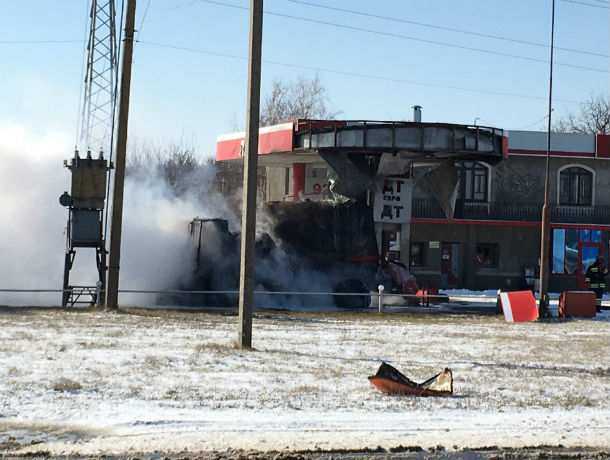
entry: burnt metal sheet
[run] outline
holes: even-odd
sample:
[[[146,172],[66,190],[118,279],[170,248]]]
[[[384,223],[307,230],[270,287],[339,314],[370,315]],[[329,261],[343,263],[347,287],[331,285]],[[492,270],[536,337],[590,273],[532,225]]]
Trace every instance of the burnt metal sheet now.
[[[447,160],[442,162],[437,166],[427,171],[421,176],[417,178],[417,184],[434,196],[443,210],[445,217],[450,219],[454,217],[455,208],[459,182],[457,170],[452,160]]]
[[[377,187],[374,175],[369,164],[364,156],[359,154],[351,154],[344,152],[332,152],[321,150],[320,155],[337,175],[336,181],[332,184],[331,189],[334,192],[347,197],[355,199],[361,199],[368,190],[376,191]]]
[[[453,393],[453,378],[452,371],[446,368],[441,372],[422,383],[417,383],[407,377],[395,368],[383,361],[376,374],[368,378],[373,386],[383,393],[399,395],[420,396],[451,396]]]

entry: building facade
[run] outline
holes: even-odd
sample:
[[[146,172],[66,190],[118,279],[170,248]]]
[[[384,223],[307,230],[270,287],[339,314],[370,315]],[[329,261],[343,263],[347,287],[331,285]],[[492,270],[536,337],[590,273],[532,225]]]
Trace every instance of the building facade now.
[[[532,285],[538,273],[541,235],[540,222],[544,188],[546,154],[545,149],[546,133],[514,131],[509,133],[509,156],[494,167],[481,163],[464,163],[460,169],[460,182],[453,220],[447,219],[431,197],[417,187],[414,195],[410,264],[418,278],[445,287],[476,289],[518,288]],[[584,287],[584,273],[597,256],[607,257],[609,252],[610,208],[610,163],[608,159],[608,137],[576,134],[553,134],[552,155],[550,161],[551,243],[550,290]]]

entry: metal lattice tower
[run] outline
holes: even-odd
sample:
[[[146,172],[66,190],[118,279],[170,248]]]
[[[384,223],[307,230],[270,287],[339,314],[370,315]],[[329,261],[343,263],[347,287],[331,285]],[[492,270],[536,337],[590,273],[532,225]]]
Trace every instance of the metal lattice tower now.
[[[89,36],[86,53],[86,66],[82,104],[82,114],[79,138],[81,151],[90,150],[96,152],[102,151],[106,152],[110,151],[114,120],[117,62],[116,15],[115,0],[91,0]]]
[[[116,99],[117,45],[115,14],[115,0],[90,0],[88,40],[85,55],[84,77],[78,129],[77,145],[72,159],[64,163],[71,173],[71,193],[65,192],[60,196],[60,204],[68,208],[68,217],[62,298],[62,306],[73,306],[77,304],[99,304],[104,297],[106,286],[107,257],[104,222],[104,213],[109,185],[108,177],[110,164],[101,153],[109,152],[112,157],[112,145]],[[95,249],[97,280],[94,285],[73,285],[69,280],[77,252],[84,249]]]

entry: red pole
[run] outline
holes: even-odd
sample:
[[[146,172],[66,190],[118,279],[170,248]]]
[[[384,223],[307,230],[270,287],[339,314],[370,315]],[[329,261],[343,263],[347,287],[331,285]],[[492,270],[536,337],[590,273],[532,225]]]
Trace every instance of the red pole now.
[[[305,163],[293,163],[293,175],[292,180],[294,201],[299,201],[305,189],[306,171],[306,167]]]

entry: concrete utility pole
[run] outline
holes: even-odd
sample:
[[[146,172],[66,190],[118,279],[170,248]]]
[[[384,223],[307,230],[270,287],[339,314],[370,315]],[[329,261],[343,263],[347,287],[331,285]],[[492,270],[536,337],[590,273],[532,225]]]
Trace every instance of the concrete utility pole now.
[[[547,300],[548,293],[550,234],[550,216],[549,205],[550,171],[551,141],[552,115],[553,71],[554,46],[555,6],[555,0],[552,0],[551,32],[550,57],[549,86],[548,113],[547,140],[547,145],[545,175],[544,202],[542,210],[541,241],[540,266],[540,291],[539,314],[540,318],[545,318],[549,316],[549,312]]]
[[[259,133],[261,67],[263,8],[263,0],[250,0],[249,62],[248,75],[248,90],[243,177],[243,192],[241,236],[240,282],[239,291],[239,328],[238,343],[240,348],[252,348],[252,315],[254,300],[255,277],[254,268],[254,253],[256,222],[257,174],[258,139]]]
[[[113,198],[110,243],[108,282],[106,302],[106,308],[113,310],[118,309],[119,270],[120,264],[123,204],[125,170],[128,126],[130,92],[135,20],[136,0],[127,0],[127,11],[122,56],[121,79],[116,150],[116,163]]]

